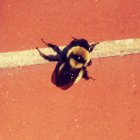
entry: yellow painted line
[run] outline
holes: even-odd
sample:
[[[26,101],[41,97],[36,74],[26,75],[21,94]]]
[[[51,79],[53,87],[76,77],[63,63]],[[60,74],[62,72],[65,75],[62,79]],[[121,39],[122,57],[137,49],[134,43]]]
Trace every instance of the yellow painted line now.
[[[100,42],[95,48],[91,54],[91,58],[109,57],[112,56],[124,56],[124,55],[140,53],[140,38],[136,38],[138,39],[130,39],[122,40],[108,41]],[[36,49],[31,49],[33,50],[28,50],[12,52],[8,52],[0,53],[0,68],[7,68],[20,66],[24,66],[31,65],[48,63],[49,62],[45,60],[41,57]],[[52,49],[48,48],[41,48],[39,49],[47,55],[51,54],[55,54]],[[65,47],[59,47],[62,49]]]

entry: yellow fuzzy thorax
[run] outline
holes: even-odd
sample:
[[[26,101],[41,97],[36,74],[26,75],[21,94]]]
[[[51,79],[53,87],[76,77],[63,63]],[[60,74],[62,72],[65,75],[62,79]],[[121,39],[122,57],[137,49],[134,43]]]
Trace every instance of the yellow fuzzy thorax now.
[[[85,65],[83,63],[79,63],[75,60],[72,58],[70,58],[70,64],[72,67],[73,68],[78,69],[83,67]]]
[[[85,64],[81,63],[79,63],[75,60],[72,58],[70,58],[70,65],[74,68],[81,68],[85,65],[90,61],[90,55],[88,51],[84,48],[79,46],[74,46],[76,47],[73,47],[68,51],[67,56],[68,58],[72,52],[73,54],[77,55],[76,54],[81,56],[85,59],[86,63]]]

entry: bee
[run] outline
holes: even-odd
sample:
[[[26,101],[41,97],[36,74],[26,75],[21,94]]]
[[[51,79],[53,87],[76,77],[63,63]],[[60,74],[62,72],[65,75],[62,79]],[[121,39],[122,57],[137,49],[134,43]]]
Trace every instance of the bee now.
[[[51,79],[53,84],[54,84],[58,87],[64,90],[69,88],[74,84],[78,82],[81,78],[84,78],[86,80],[90,80],[88,79],[96,80],[89,76],[88,77],[88,72],[86,68],[86,67],[91,65],[92,63],[90,56],[90,54],[98,43],[90,45],[86,39],[79,39],[73,38],[73,40],[62,50],[56,45],[48,43],[46,43],[42,38],[41,40],[44,44],[53,49],[56,53],[56,55],[46,55],[43,53],[37,48],[36,48],[39,52],[40,56],[49,61],[55,61],[59,62],[57,63],[52,75],[52,77]]]

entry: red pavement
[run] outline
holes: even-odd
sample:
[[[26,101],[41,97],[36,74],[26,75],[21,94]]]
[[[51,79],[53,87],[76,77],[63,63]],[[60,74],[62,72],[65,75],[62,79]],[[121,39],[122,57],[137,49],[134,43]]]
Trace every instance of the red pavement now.
[[[89,74],[94,77],[97,81],[88,81],[82,80],[68,90],[64,91],[55,87],[51,82],[51,74],[56,64],[37,65],[25,67],[19,67],[7,69],[0,69],[0,140],[74,140],[140,140],[140,134],[140,78],[139,74],[140,68],[140,54],[136,55],[130,55],[122,57],[118,57],[102,58],[93,60],[93,65],[89,69]],[[140,17],[139,0],[132,1],[120,0],[113,1],[109,0],[103,1],[100,0],[96,1],[82,1],[78,0],[74,1],[70,0],[66,1],[62,0],[58,1],[54,0],[50,2],[46,0],[42,1],[37,0],[25,1],[10,1],[6,0],[0,2],[0,25],[1,29],[0,36],[0,52],[9,51],[15,51],[19,50],[32,49],[37,46],[44,47],[40,40],[42,37],[47,41],[60,45],[65,45],[71,40],[71,36],[79,38],[83,37],[90,41],[97,41],[118,39],[133,38],[140,37]]]
[[[140,64],[140,55],[132,55],[128,56],[93,60],[95,61],[90,69],[89,73],[96,78],[96,81],[88,81],[82,80],[67,91],[60,90],[53,86],[50,81],[51,76],[50,75],[53,70],[54,66],[53,64],[41,65],[26,67],[0,70],[1,83],[0,92],[0,109],[1,113],[0,122],[1,126],[0,137],[7,140],[23,140],[30,139],[39,140],[37,139],[46,140],[46,139],[53,140],[58,138],[61,140],[78,140],[90,140],[94,139],[101,140],[101,139],[108,140],[116,139],[133,140],[138,140],[140,137],[140,101],[140,93],[139,95],[140,88],[139,75],[140,67],[136,69],[137,65]]]
[[[72,36],[79,38],[85,38],[90,41],[114,40],[140,37],[140,4],[139,0],[131,1],[133,0],[81,0],[83,1],[78,0],[72,1],[74,0],[52,0],[51,2],[48,0],[32,0],[28,1],[22,0],[18,1],[18,0],[13,1],[7,0],[1,0],[0,5],[0,39],[0,52],[5,51],[15,51],[35,48],[37,46],[43,46],[42,41],[41,43],[40,38],[43,38],[47,41],[55,43],[59,45],[65,45],[70,41]]]

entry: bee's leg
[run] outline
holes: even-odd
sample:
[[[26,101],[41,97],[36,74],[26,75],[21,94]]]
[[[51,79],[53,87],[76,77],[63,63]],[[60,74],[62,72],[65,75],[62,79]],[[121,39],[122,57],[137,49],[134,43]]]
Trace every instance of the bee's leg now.
[[[61,51],[58,46],[48,43],[49,48],[50,47],[56,52],[60,55],[61,55]]]
[[[60,56],[59,55],[53,56],[55,55],[46,55],[43,53],[37,48],[36,48],[38,51],[41,57],[42,57],[46,60],[51,61],[59,61],[60,60]]]
[[[85,66],[83,69],[83,76],[82,77],[87,80],[92,79],[93,80],[97,80],[93,78],[89,76],[88,77],[88,72]]]
[[[90,66],[92,63],[91,58],[90,60],[87,64],[87,66]]]
[[[97,44],[92,44],[91,43],[89,52],[92,52],[96,45],[100,43],[95,43]]]
[[[60,55],[61,55],[61,51],[57,45],[52,45],[54,44],[47,43],[42,39],[40,40],[46,45],[51,48]]]

